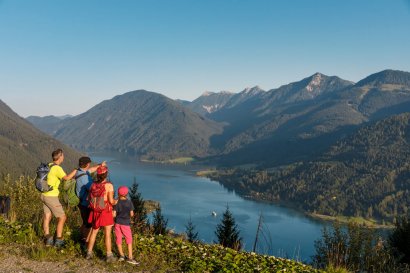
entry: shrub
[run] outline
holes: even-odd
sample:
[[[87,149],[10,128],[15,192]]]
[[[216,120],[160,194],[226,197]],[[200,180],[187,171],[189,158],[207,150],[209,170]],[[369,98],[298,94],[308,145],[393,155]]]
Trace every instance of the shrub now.
[[[20,176],[17,180],[12,180],[11,175],[6,175],[8,176],[4,176],[1,183],[0,194],[10,196],[11,200],[10,216],[10,220],[13,221],[18,220],[22,222],[37,223],[41,222],[42,216],[42,203],[40,200],[40,194],[35,188],[34,184],[34,180],[29,177]]]
[[[342,227],[339,223],[335,223],[330,230],[324,226],[322,233],[322,238],[315,242],[316,253],[313,257],[313,262],[314,266],[321,268],[346,269],[355,272],[372,272],[376,273],[381,272],[405,272],[402,266],[397,265],[387,246],[386,247],[381,239],[374,230],[364,228],[354,223],[349,223],[346,227]]]

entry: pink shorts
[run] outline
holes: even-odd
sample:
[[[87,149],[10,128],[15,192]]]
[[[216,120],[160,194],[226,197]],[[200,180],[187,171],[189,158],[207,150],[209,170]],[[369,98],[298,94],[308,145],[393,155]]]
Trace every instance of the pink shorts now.
[[[124,235],[126,243],[127,244],[132,244],[132,235],[130,226],[128,225],[115,224],[115,230],[116,240],[116,244],[122,244],[122,238]]]

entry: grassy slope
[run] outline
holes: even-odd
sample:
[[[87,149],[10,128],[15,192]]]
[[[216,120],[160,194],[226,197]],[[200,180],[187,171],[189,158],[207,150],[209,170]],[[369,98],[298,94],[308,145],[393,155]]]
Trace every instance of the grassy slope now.
[[[77,208],[66,208],[67,220],[64,231],[64,236],[67,243],[65,248],[60,250],[53,248],[48,248],[43,245],[41,238],[41,219],[42,211],[39,195],[34,188],[32,180],[28,178],[15,181],[8,179],[1,181],[0,194],[8,194],[13,200],[11,217],[17,221],[13,223],[4,221],[0,216],[0,244],[2,248],[14,243],[13,247],[18,254],[30,259],[45,261],[77,261],[83,266],[71,272],[82,272],[83,267],[100,265],[111,272],[135,272],[135,268],[123,263],[116,263],[112,265],[108,265],[102,262],[105,253],[103,240],[101,231],[96,241],[95,251],[97,258],[92,261],[84,263],[84,253],[77,241],[79,237],[80,216]],[[146,270],[150,272],[307,272],[320,272],[306,265],[291,260],[245,252],[238,252],[218,245],[200,244],[189,243],[180,236],[158,236],[134,234],[134,256],[142,263],[138,270]]]
[[[239,252],[218,245],[192,244],[183,239],[170,236],[154,236],[134,235],[134,255],[141,263],[138,269],[150,272],[272,272],[297,272],[304,273],[322,272],[307,265],[292,260],[244,252]],[[65,233],[67,244],[64,249],[47,248],[37,236],[31,224],[9,223],[0,220],[0,244],[4,247],[13,242],[13,249],[28,259],[44,261],[52,261],[56,262],[69,260],[73,262],[82,264],[81,271],[85,267],[99,265],[110,271],[129,272],[135,272],[135,268],[125,263],[104,264],[104,256],[102,234],[98,237],[95,249],[97,256],[93,261],[84,261],[83,253],[78,243],[74,241],[77,231],[71,231],[66,226]],[[73,272],[78,272],[73,268]]]

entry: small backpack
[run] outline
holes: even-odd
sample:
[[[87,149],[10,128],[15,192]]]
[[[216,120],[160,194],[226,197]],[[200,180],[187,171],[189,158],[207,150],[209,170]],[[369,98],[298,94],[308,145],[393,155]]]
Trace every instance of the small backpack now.
[[[105,184],[108,182],[96,183],[94,182],[91,186],[89,193],[89,206],[93,212],[101,212],[107,209],[108,208],[107,204],[108,202],[104,200],[105,190]]]
[[[80,200],[76,193],[76,180],[71,179],[64,182],[64,185],[62,191],[62,196],[64,201],[68,206],[72,207],[77,206],[80,202]]]
[[[54,163],[50,165],[45,163],[41,163],[39,167],[37,168],[36,173],[35,186],[37,190],[43,193],[53,190],[53,187],[48,185],[47,181],[47,177],[52,167],[56,165]]]
[[[73,179],[64,182],[64,185],[62,190],[62,194],[64,202],[69,206],[72,207],[78,206],[80,203],[80,196],[77,195],[77,179],[85,175],[87,175],[87,171],[78,175]]]

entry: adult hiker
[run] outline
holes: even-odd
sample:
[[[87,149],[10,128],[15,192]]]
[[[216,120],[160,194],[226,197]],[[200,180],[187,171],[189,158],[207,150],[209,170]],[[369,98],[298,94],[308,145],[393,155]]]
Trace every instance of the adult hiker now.
[[[43,203],[43,208],[44,212],[43,217],[43,229],[45,238],[45,242],[46,246],[53,246],[60,247],[64,245],[63,234],[62,236],[64,224],[66,220],[66,216],[58,197],[59,195],[59,186],[62,180],[69,180],[73,178],[76,174],[76,170],[74,170],[67,175],[64,171],[60,165],[61,165],[64,160],[64,154],[62,149],[58,149],[52,152],[52,158],[53,162],[49,164],[50,170],[47,176],[47,184],[52,187],[52,190],[42,193],[40,198]],[[56,236],[55,241],[53,236],[50,233],[49,226],[53,214],[57,219]]]
[[[91,167],[91,161],[90,157],[84,156],[79,159],[79,168],[78,168],[75,176],[76,182],[76,194],[79,198],[79,202],[78,206],[82,220],[82,224],[80,228],[81,240],[81,244],[85,247],[88,241],[88,239],[92,225],[88,220],[90,213],[91,209],[89,207],[88,196],[89,190],[93,182],[93,177],[92,179],[91,173],[95,173],[99,166],[107,166],[105,161],[95,166]]]
[[[106,262],[113,262],[117,260],[112,253],[112,248],[111,235],[114,222],[113,215],[113,206],[117,202],[114,198],[114,188],[111,182],[107,181],[108,172],[108,168],[104,166],[97,168],[97,179],[91,186],[89,193],[89,199],[91,211],[89,217],[89,221],[92,225],[92,228],[88,243],[86,259],[91,259],[93,256],[93,247],[100,227],[103,227],[106,250]]]

